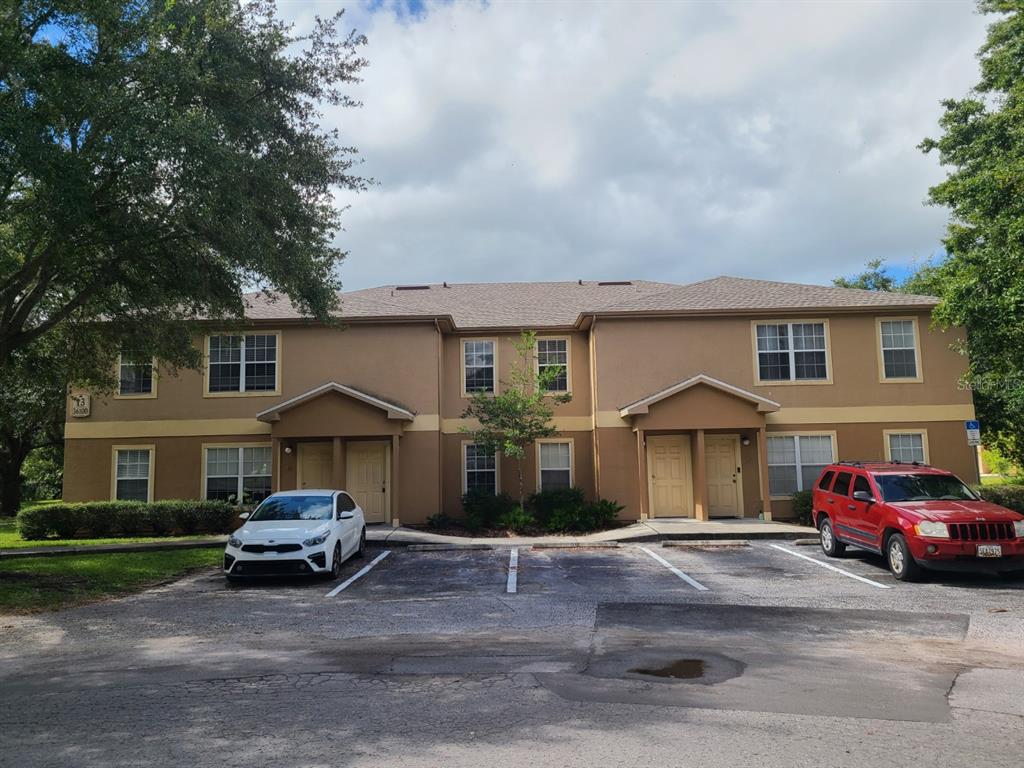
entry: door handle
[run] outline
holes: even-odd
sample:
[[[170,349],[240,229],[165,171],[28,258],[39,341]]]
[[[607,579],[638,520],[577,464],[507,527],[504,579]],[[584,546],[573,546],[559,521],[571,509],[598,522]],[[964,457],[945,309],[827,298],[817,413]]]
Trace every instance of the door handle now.
[[[856,506],[852,504],[848,504],[848,510],[855,511],[856,511],[857,507]]]
[[[827,503],[834,503],[834,499],[832,498],[827,498]]]

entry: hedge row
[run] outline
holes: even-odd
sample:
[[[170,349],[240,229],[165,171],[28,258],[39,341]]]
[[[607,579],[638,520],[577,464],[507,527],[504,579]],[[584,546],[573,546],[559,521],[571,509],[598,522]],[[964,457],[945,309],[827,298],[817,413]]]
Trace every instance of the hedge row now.
[[[1003,506],[1020,513],[1024,515],[1024,485],[987,485],[976,488],[984,499],[993,503]]]
[[[186,535],[200,533],[228,533],[240,525],[239,508],[223,501],[166,500],[150,503],[119,501],[51,504],[27,507],[18,512],[17,523],[21,538],[28,540],[39,540],[55,536],[60,539],[122,537],[142,535]]]

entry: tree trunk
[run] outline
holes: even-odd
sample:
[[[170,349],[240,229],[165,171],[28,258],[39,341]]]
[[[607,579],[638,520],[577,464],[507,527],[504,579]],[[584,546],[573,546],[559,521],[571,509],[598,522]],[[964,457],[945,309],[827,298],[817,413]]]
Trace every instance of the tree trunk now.
[[[522,457],[517,458],[517,469],[518,479],[519,495],[520,509],[525,510],[525,494],[524,487]]]
[[[12,457],[7,457],[0,466],[0,515],[7,516],[13,516],[17,514],[21,503],[21,467],[24,461],[24,455],[19,453]]]

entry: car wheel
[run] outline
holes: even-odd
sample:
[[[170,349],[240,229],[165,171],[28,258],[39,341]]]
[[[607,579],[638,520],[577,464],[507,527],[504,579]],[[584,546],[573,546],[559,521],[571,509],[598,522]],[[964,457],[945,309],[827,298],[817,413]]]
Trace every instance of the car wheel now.
[[[342,552],[340,542],[337,542],[335,546],[332,558],[331,569],[331,578],[336,580],[336,579],[340,578],[342,566]]]
[[[891,573],[898,581],[915,581],[919,579],[922,570],[914,559],[904,536],[898,533],[893,533],[886,543],[886,559]]]
[[[355,554],[356,557],[361,558],[365,555],[366,543],[366,533],[365,528],[361,531],[360,538],[358,548]]]
[[[840,557],[845,553],[846,545],[837,539],[830,519],[823,518],[820,528],[820,541],[823,552],[830,557]]]

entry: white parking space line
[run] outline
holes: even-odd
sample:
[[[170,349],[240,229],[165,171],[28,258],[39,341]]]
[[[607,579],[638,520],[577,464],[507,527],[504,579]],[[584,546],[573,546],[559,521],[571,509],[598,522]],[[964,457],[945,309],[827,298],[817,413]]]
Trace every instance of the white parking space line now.
[[[390,550],[386,550],[348,579],[325,595],[329,598],[335,596],[367,573],[380,562],[390,554]]]
[[[677,576],[694,588],[699,591],[708,591],[708,588],[685,573],[657,554],[646,547],[638,547],[643,551],[667,568]]]
[[[510,552],[506,590],[507,593],[512,594],[517,593],[518,559],[518,548],[512,548]]]
[[[774,544],[769,544],[773,548],[792,556],[800,558],[832,571],[864,583],[882,589],[891,589],[892,585],[883,584],[855,574],[822,561],[794,551],[780,545]]]

